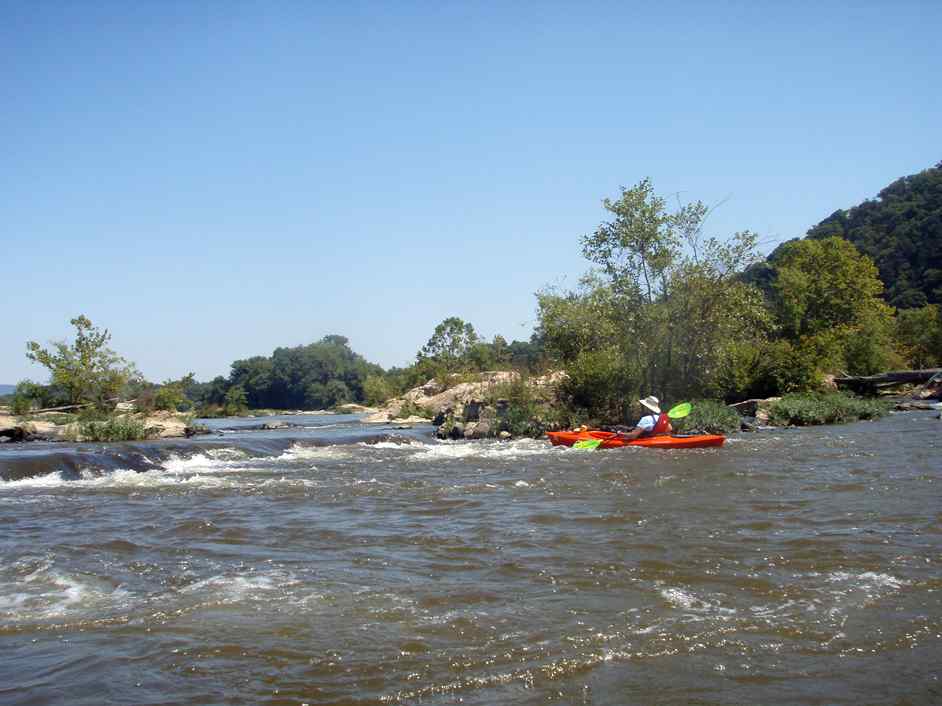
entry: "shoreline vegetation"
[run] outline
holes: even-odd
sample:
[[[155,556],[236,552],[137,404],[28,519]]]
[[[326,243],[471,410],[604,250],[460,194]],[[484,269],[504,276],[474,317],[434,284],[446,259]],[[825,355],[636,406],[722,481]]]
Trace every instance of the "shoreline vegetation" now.
[[[449,388],[433,380],[378,409],[349,403],[330,410],[245,410],[229,417],[244,418],[308,415],[359,415],[364,423],[412,425],[433,424],[440,439],[463,439],[543,437],[545,432],[566,428],[557,398],[560,375],[531,381],[509,371],[491,371],[476,382],[462,381]],[[896,395],[891,398],[867,398],[837,391],[788,394],[784,397],[727,404],[718,400],[694,399],[690,415],[673,423],[677,434],[726,434],[778,427],[798,427],[879,419],[893,409],[934,409],[940,405],[916,405],[903,401],[911,395]],[[23,435],[5,441],[114,442],[186,437],[211,433],[193,413],[169,411],[133,412],[126,403],[123,412],[74,414],[58,412],[12,416],[9,409],[0,406],[0,436],[18,428]],[[260,423],[259,430],[288,427],[284,422]]]
[[[483,339],[471,324],[454,315],[440,322],[410,365],[385,370],[353,351],[344,335],[329,335],[316,342],[232,362],[229,374],[201,383],[191,374],[158,384],[146,380],[135,366],[110,348],[111,334],[81,315],[73,319],[74,341],[27,342],[27,358],[49,370],[48,383],[22,381],[0,403],[8,406],[8,416],[0,416],[0,441],[44,437],[110,441],[206,433],[193,422],[199,417],[266,416],[286,410],[353,411],[369,422],[407,423],[431,419],[442,439],[535,436],[554,429],[632,424],[641,415],[637,400],[653,394],[666,404],[693,400],[694,412],[676,426],[678,432],[708,431],[724,433],[770,425],[805,425],[877,418],[891,407],[878,396],[856,397],[840,391],[834,380],[865,382],[871,393],[885,390],[873,375],[888,370],[929,369],[942,364],[942,251],[938,247],[942,217],[942,164],[893,182],[873,200],[836,212],[808,231],[807,238],[788,240],[763,259],[757,254],[758,236],[747,230],[716,238],[705,232],[711,208],[699,201],[685,203],[659,196],[648,178],[602,202],[606,220],[578,240],[589,269],[574,289],[547,288],[535,293],[537,322],[530,340]],[[916,392],[922,401],[942,397],[942,376]]]

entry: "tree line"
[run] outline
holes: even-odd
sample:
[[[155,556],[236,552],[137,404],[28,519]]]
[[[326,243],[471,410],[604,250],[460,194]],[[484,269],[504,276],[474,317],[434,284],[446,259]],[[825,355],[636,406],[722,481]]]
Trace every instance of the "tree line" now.
[[[82,403],[105,406],[117,398],[134,398],[145,408],[192,410],[202,414],[232,414],[249,408],[324,409],[350,402],[378,404],[432,378],[446,379],[486,370],[515,368],[528,375],[561,368],[569,374],[560,391],[560,403],[573,417],[603,421],[623,421],[634,401],[651,393],[667,401],[707,397],[726,401],[819,389],[830,373],[867,374],[894,367],[927,367],[942,364],[942,323],[938,304],[942,290],[942,165],[891,184],[874,200],[834,214],[809,230],[807,239],[785,242],[764,260],[757,253],[757,235],[745,230],[720,239],[705,233],[709,209],[700,201],[671,207],[647,178],[602,203],[607,219],[580,240],[584,257],[592,266],[574,290],[545,289],[536,294],[538,325],[529,341],[484,340],[470,323],[452,316],[437,325],[410,365],[384,370],[352,350],[346,337],[331,334],[316,342],[232,362],[229,375],[198,383],[192,374],[159,385],[145,381],[136,368],[109,348],[110,335],[83,316],[71,320],[76,329],[74,343],[58,342],[47,348],[29,341],[26,355],[51,371],[48,385],[22,381],[12,399],[18,409]]]

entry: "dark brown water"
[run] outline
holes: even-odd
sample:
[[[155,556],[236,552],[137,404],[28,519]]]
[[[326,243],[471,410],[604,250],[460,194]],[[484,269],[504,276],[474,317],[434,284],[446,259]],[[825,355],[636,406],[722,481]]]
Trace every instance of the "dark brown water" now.
[[[721,449],[669,452],[648,450],[574,451],[535,441],[437,443],[423,429],[375,431],[352,422],[277,432],[243,432],[199,442],[146,445],[3,449],[0,487],[0,704],[453,704],[942,704],[942,421],[914,412],[874,423],[740,435]]]

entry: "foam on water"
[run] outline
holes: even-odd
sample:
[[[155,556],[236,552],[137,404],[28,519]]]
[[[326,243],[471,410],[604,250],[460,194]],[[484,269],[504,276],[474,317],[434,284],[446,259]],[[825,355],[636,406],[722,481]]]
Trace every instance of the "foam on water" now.
[[[383,441],[374,443],[362,442],[357,445],[368,449],[395,450],[407,450],[419,448],[424,448],[426,445],[418,441],[408,440],[403,442]]]
[[[0,568],[0,617],[18,621],[27,620],[42,620],[88,610],[100,612],[104,606],[113,607],[126,604],[130,596],[125,589],[106,579],[92,575],[78,574],[57,568],[52,560],[47,558],[39,563],[30,573],[20,575],[29,562],[23,561],[13,565]]]
[[[237,470],[242,462],[242,458],[234,458],[230,455],[225,455],[209,453],[202,453],[189,457],[172,456],[161,464],[164,471],[170,474],[187,474],[195,472],[212,473],[227,472],[233,470]]]
[[[238,482],[218,477],[196,474],[184,476],[179,473],[167,473],[157,470],[143,472],[129,469],[120,469],[98,475],[88,469],[81,471],[79,479],[72,479],[64,476],[62,472],[58,471],[45,475],[12,481],[0,482],[0,491],[14,491],[28,489],[43,489],[82,488],[91,489],[114,488],[158,488],[172,486],[227,487],[237,486]]]
[[[897,592],[909,583],[885,573],[868,571],[856,574],[847,572],[834,572],[826,577],[830,587],[828,592],[836,602],[830,612],[834,613],[843,613],[849,608],[867,606],[884,597]]]
[[[908,585],[908,582],[885,573],[871,572],[865,572],[858,574],[854,574],[846,572],[834,572],[828,576],[828,580],[833,583],[848,583],[855,587],[878,593],[888,590],[897,590],[904,586]]]
[[[414,462],[423,462],[441,460],[455,460],[475,458],[490,459],[509,459],[540,456],[559,452],[559,447],[553,447],[543,441],[530,439],[522,439],[505,442],[497,441],[466,441],[442,442],[435,444],[421,444],[417,445],[418,452],[407,460]]]
[[[0,491],[14,491],[22,489],[39,488],[54,488],[73,481],[66,480],[61,471],[54,471],[54,472],[44,475],[6,481],[0,480]]]
[[[233,574],[224,574],[216,575],[189,585],[180,590],[180,594],[190,594],[202,596],[213,596],[221,598],[227,602],[240,602],[251,598],[268,599],[271,592],[284,591],[301,583],[288,572],[276,571]]]
[[[703,599],[688,591],[674,587],[668,587],[660,590],[660,595],[673,606],[693,613],[727,618],[736,614],[736,609],[723,607],[717,603]]]
[[[275,460],[292,462],[310,460],[345,460],[352,457],[352,451],[350,447],[337,445],[323,446],[310,446],[298,444],[294,444]]]

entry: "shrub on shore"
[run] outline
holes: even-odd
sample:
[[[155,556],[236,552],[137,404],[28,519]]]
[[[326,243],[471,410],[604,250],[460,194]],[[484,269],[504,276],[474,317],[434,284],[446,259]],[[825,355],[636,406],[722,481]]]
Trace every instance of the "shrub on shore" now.
[[[77,437],[84,441],[105,442],[134,441],[148,439],[148,434],[143,420],[134,418],[130,416],[110,417],[104,420],[80,421],[77,426]]]
[[[889,404],[879,400],[859,398],[841,393],[826,393],[794,394],[785,396],[770,407],[770,423],[777,425],[792,425],[799,426],[842,423],[860,420],[878,419],[889,410]]]
[[[429,419],[434,415],[424,408],[410,400],[405,400],[400,407],[397,417],[400,418],[419,417],[425,419]]]
[[[720,401],[706,399],[693,401],[691,413],[686,417],[672,422],[672,425],[677,433],[697,433],[726,434],[739,431],[741,423],[740,414]]]

